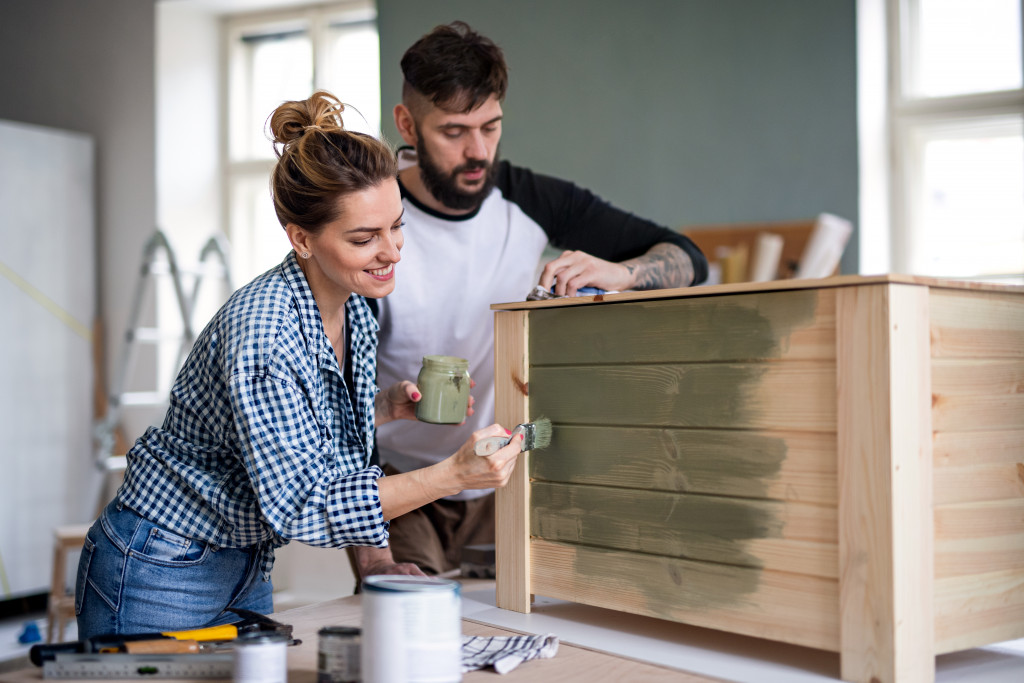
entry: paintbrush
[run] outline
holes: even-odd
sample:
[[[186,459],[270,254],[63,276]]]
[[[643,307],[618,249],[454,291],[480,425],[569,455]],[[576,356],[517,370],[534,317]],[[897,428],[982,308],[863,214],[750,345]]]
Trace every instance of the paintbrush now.
[[[552,428],[550,419],[542,417],[530,422],[517,425],[508,437],[489,437],[476,442],[474,449],[476,454],[482,456],[489,456],[505,446],[519,434],[523,434],[524,438],[521,445],[520,452],[545,448],[550,444]]]

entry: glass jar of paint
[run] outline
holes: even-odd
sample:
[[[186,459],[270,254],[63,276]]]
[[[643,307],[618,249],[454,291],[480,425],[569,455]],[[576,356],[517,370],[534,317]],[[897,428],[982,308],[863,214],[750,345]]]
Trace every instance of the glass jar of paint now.
[[[432,355],[423,357],[422,366],[417,379],[421,399],[416,405],[416,416],[419,421],[437,424],[459,424],[465,420],[469,400],[470,378],[468,370],[468,360],[451,356]]]

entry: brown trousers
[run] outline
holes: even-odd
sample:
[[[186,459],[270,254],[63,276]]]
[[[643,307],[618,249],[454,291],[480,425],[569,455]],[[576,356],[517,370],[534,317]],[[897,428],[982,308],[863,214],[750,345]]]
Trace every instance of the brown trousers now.
[[[438,574],[458,568],[461,564],[462,548],[467,545],[490,544],[495,541],[495,514],[494,493],[483,497],[467,501],[438,500],[391,520],[389,543],[395,562],[413,562],[428,574]],[[386,475],[397,474],[398,470],[386,464],[383,469]]]

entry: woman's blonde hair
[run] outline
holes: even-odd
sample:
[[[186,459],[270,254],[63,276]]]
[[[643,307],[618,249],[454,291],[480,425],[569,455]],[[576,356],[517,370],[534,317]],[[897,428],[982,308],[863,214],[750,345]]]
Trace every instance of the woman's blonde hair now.
[[[373,187],[387,179],[396,177],[398,172],[396,154],[387,144],[369,135],[344,129],[342,115],[345,105],[327,91],[316,91],[308,100],[283,102],[270,116],[269,126],[278,160],[272,175],[271,186],[276,214],[282,226],[293,223],[311,232],[318,232],[326,224],[337,218],[339,208],[337,199],[351,193]]]

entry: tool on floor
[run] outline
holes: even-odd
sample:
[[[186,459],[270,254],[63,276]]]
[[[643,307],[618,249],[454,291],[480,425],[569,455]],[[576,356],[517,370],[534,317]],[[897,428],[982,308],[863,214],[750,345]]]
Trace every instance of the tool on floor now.
[[[61,654],[93,654],[116,653],[147,654],[194,654],[213,649],[202,645],[228,642],[245,633],[264,633],[284,636],[294,645],[301,641],[292,640],[292,627],[276,621],[254,611],[237,608],[226,608],[242,617],[241,621],[235,623],[184,631],[137,634],[113,634],[97,636],[83,640],[51,644],[41,644],[32,647],[29,654],[32,663],[39,666]]]
[[[149,654],[143,655],[127,654],[63,653],[43,663],[43,679],[82,679],[105,680],[130,679],[231,679],[234,669],[232,652],[211,654]]]
[[[488,456],[493,454],[508,444],[519,434],[523,434],[524,438],[521,445],[520,452],[545,448],[550,444],[552,431],[551,420],[542,417],[530,422],[517,425],[508,437],[489,437],[476,442],[474,450],[477,455]]]

